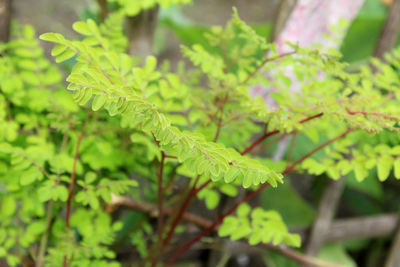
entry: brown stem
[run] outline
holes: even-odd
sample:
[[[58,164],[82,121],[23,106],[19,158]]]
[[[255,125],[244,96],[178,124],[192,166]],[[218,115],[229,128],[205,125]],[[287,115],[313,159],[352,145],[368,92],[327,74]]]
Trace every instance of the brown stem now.
[[[350,240],[374,238],[388,236],[394,234],[398,228],[400,220],[398,214],[392,213],[394,214],[387,214],[352,218],[340,219],[333,221],[329,230],[330,231],[323,233],[325,242],[338,242]],[[136,201],[124,196],[118,196],[112,195],[112,201],[108,204],[114,207],[124,207],[144,212],[153,218],[158,216],[157,206],[150,203]],[[209,220],[192,213],[185,212],[182,218],[186,221],[193,223],[204,228],[209,227],[213,222]],[[294,232],[304,236],[309,232],[309,228],[301,228],[303,229],[293,230]],[[172,207],[164,207],[164,214],[173,215],[175,211]]]
[[[76,170],[77,164],[79,157],[79,152],[80,146],[84,136],[84,132],[89,118],[91,113],[89,112],[88,112],[84,122],[76,145],[75,152],[71,174],[67,204],[66,218],[65,219],[66,225],[66,229],[68,230],[70,226],[71,205],[73,196],[73,192],[76,178]],[[65,255],[64,258],[63,267],[67,267],[68,265],[67,257]]]
[[[216,220],[213,224],[206,228],[195,237],[191,240],[186,243],[167,261],[167,266],[173,263],[184,253],[193,245],[196,243],[203,237],[212,231],[218,225],[223,221],[223,219],[233,213],[237,208],[240,204],[247,202],[255,196],[264,189],[270,185],[267,183],[263,183],[260,187],[246,195],[245,197],[236,203]],[[314,149],[287,167],[282,173],[284,175],[288,173],[293,171],[296,166],[304,160],[319,150],[339,139],[343,137],[353,130],[349,129],[337,137],[336,137],[328,141]]]
[[[214,230],[214,228],[222,222],[224,218],[228,216],[234,212],[240,204],[241,204],[248,201],[249,200],[265,188],[269,186],[269,185],[270,184],[266,183],[260,186],[257,190],[253,191],[248,194],[241,200],[237,202],[229,209],[223,214],[215,221],[209,226],[202,231],[194,238],[188,242],[183,245],[180,250],[176,253],[167,261],[167,265],[171,265],[173,263],[185,252],[193,245],[196,243],[203,237],[209,233]]]
[[[176,228],[181,220],[184,213],[189,205],[191,200],[198,191],[197,189],[196,191],[197,184],[201,176],[197,176],[193,185],[191,189],[183,203],[180,209],[171,226],[166,238],[164,240],[162,246],[165,247],[168,245],[174,233]]]
[[[157,205],[151,204],[152,203],[141,202],[134,200],[124,196],[113,196],[112,201],[108,204],[114,207],[118,207],[118,206],[136,210],[141,211],[148,214],[152,217],[158,217],[159,215],[158,209]],[[206,227],[212,224],[212,222],[204,218],[192,213],[184,212],[182,218],[186,221],[190,222],[203,227]],[[166,215],[173,215],[175,211],[172,207],[164,207],[163,212]]]
[[[311,156],[318,151],[330,144],[342,138],[352,131],[354,130],[350,128],[346,130],[346,131],[339,135],[334,138],[331,139],[315,148],[294,162],[290,165],[286,167],[286,168],[282,174],[285,173],[292,172],[297,165],[307,158]]]
[[[270,136],[277,134],[281,131],[279,130],[274,130],[263,134],[262,136],[257,139],[249,146],[244,150],[241,153],[241,155],[244,155],[248,153],[252,150],[259,144],[263,141]],[[301,124],[314,119],[322,116],[323,114],[322,112],[315,115],[311,116],[299,121]]]
[[[383,117],[383,118],[395,120],[400,121],[400,117],[386,114],[374,112],[355,111],[351,111],[348,109],[346,109],[347,113],[350,115],[363,114],[361,115],[370,116]]]
[[[223,123],[223,116],[225,105],[229,98],[227,94],[222,101],[220,105],[219,112],[220,112],[220,116],[218,120],[216,133],[213,140],[214,142],[218,142],[217,141],[219,137],[220,133]]]
[[[160,169],[157,175],[158,191],[158,210],[159,214],[158,221],[158,241],[160,245],[162,241],[163,225],[163,174],[165,159],[165,155],[162,151],[160,165]]]
[[[257,246],[267,249],[275,251],[283,255],[300,263],[305,263],[314,266],[336,267],[337,265],[304,255],[293,250],[285,246],[276,246],[269,244],[265,244],[263,243]],[[144,202],[139,202],[131,199],[127,197],[119,196],[113,196],[112,202],[110,204],[112,205],[124,207],[144,212],[152,216],[158,216],[157,210],[157,206],[153,204]],[[209,220],[199,216],[191,213],[185,212],[182,218],[187,221],[195,224],[201,227],[206,228],[213,224],[213,222]],[[170,215],[174,213],[173,208],[165,208],[164,213]],[[217,228],[213,229],[217,231]]]

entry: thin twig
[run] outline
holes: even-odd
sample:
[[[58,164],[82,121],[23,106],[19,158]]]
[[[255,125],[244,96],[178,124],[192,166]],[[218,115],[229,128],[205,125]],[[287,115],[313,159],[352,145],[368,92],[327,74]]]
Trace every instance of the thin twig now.
[[[242,199],[234,204],[234,205],[218,218],[213,224],[206,228],[191,240],[186,243],[167,261],[167,266],[173,263],[184,253],[193,245],[196,243],[203,237],[212,231],[218,225],[223,221],[223,219],[233,213],[237,208],[239,206],[243,203],[247,202],[255,196],[264,189],[269,186],[269,183],[265,183],[255,190],[249,193]],[[296,166],[316,152],[321,149],[339,139],[347,135],[353,129],[349,129],[340,135],[330,140],[319,146],[297,160],[286,168],[282,173],[284,175],[288,173],[293,171]]]
[[[241,152],[241,155],[244,155],[250,152],[255,147],[263,141],[270,136],[274,135],[279,133],[281,131],[276,129],[276,130],[271,131],[263,134],[262,136],[257,139],[249,146]],[[322,116],[323,114],[322,112],[315,115],[311,116],[297,122],[301,124],[314,119]]]
[[[175,219],[174,220],[168,233],[167,236],[163,242],[163,247],[167,246],[171,239],[175,231],[175,230],[179,223],[190,202],[196,191],[197,184],[200,178],[200,174],[199,176],[197,176],[191,189],[181,207]]]
[[[287,166],[284,172],[289,173],[287,172],[292,172],[296,166],[304,160],[323,148],[332,143],[344,137],[354,129],[349,128],[346,131],[339,135],[334,138],[331,139],[315,148],[291,164],[292,165]]]
[[[91,113],[89,112],[88,112],[84,122],[76,145],[75,152],[71,174],[71,178],[70,180],[68,197],[67,202],[67,208],[65,221],[66,223],[66,229],[68,230],[70,226],[71,205],[73,196],[73,192],[75,183],[76,175],[76,169],[79,157],[79,151],[81,143],[83,139],[86,126]],[[68,262],[65,254],[64,259],[63,266],[66,267],[68,266]]]
[[[291,51],[293,52],[290,52],[275,56],[276,57],[268,58],[268,57],[263,60],[249,75],[245,80],[241,83],[242,85],[247,83],[250,79],[254,77],[265,64],[271,61],[274,61],[279,59],[296,53],[296,51]]]
[[[44,259],[46,251],[50,229],[50,224],[51,226],[53,207],[54,201],[50,200],[47,206],[46,212],[45,231],[41,238],[41,239],[39,247],[38,255],[35,262],[36,266],[37,267],[42,267],[44,263]]]
[[[259,247],[266,249],[275,251],[291,259],[301,263],[306,263],[314,266],[335,267],[340,266],[311,257],[302,254],[295,251],[290,248],[281,245],[275,246],[271,244],[261,243]],[[144,212],[152,216],[158,216],[157,206],[153,204],[144,202],[139,202],[131,199],[127,197],[113,195],[112,200],[110,204],[112,205],[124,207]],[[200,216],[191,213],[185,212],[182,218],[187,221],[195,224],[201,227],[206,228],[211,226],[213,222]],[[171,215],[174,212],[172,208],[165,208],[164,210],[165,214]],[[214,228],[215,232],[219,228]]]
[[[218,118],[217,127],[216,133],[214,137],[213,142],[217,142],[218,139],[220,134],[221,129],[223,125],[223,118],[225,105],[229,99],[229,97],[227,94],[222,101],[220,105],[219,112],[220,113],[220,117]]]
[[[384,117],[382,118],[390,119],[398,121],[400,121],[400,117],[386,114],[374,112],[355,111],[350,111],[349,109],[346,109],[347,113],[350,115],[363,114],[361,115],[369,116]]]
[[[162,241],[163,225],[163,173],[165,161],[165,155],[162,151],[161,155],[160,168],[160,169],[157,176],[158,188],[158,210],[159,214],[158,221],[158,241],[160,245]]]

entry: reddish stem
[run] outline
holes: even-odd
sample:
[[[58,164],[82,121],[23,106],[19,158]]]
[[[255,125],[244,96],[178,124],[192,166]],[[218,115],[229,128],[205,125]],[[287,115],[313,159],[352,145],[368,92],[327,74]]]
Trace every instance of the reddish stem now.
[[[191,240],[184,244],[167,262],[167,267],[173,263],[184,253],[193,245],[199,241],[203,237],[212,231],[218,225],[222,222],[224,218],[228,216],[234,212],[241,203],[247,202],[265,188],[269,186],[269,183],[263,183],[260,187],[246,195],[244,198],[237,202],[208,227],[206,228],[195,237]],[[352,129],[348,129],[348,130],[332,139],[331,139],[317,147],[294,162],[285,169],[282,173],[284,175],[288,173],[293,171],[296,166],[304,160],[312,155],[319,150],[339,139],[342,138],[352,131]]]
[[[163,174],[165,159],[165,155],[163,151],[161,154],[160,168],[159,171],[157,175],[158,189],[158,214],[159,212],[158,221],[158,236],[159,240],[158,241],[160,245],[162,241],[163,223]]]
[[[252,150],[259,144],[263,141],[270,136],[277,134],[281,131],[279,130],[275,130],[265,133],[244,150],[241,153],[241,155],[244,155],[248,153]],[[301,124],[314,119],[322,116],[323,114],[322,112],[315,115],[311,116],[299,121],[298,123],[302,123]]]
[[[286,167],[286,168],[282,174],[289,172],[292,172],[296,166],[304,160],[323,148],[328,145],[344,137],[354,129],[349,128],[346,131],[339,135],[329,140],[315,148],[294,162],[290,165]]]
[[[227,94],[222,101],[220,105],[220,116],[218,120],[216,133],[213,140],[214,142],[218,142],[217,141],[219,137],[220,133],[223,123],[223,117],[225,105],[229,98]]]
[[[229,209],[224,213],[215,221],[208,227],[206,228],[201,232],[194,238],[188,242],[183,245],[184,246],[166,262],[167,267],[168,266],[175,262],[182,254],[188,250],[191,246],[197,242],[203,237],[212,231],[219,224],[223,221],[223,219],[231,214],[236,210],[239,205],[249,200],[265,188],[269,186],[269,185],[270,184],[266,183],[260,186],[257,190],[253,191],[248,194],[241,200],[237,202]]]
[[[90,113],[88,112],[84,122],[76,145],[75,152],[71,174],[67,204],[66,216],[65,220],[66,224],[66,229],[68,230],[70,226],[71,205],[73,196],[73,192],[76,178],[76,169],[79,156],[79,152],[80,146],[84,136],[84,132],[89,118],[90,117]],[[65,267],[68,266],[68,262],[66,256],[64,256],[63,266]]]
[[[208,184],[212,182],[212,180],[209,180],[197,188],[193,187],[181,208],[171,227],[166,239],[165,239],[163,243],[163,247],[164,247],[168,244],[174,233],[175,229],[179,223],[180,219],[181,220],[184,213],[189,205],[192,198],[196,196],[196,194],[206,187]],[[244,155],[251,151],[252,149],[268,137],[279,133],[281,131],[277,130],[273,130],[275,131],[268,132],[258,139],[251,145],[242,152],[241,155]],[[304,123],[311,120],[319,117],[323,115],[323,113],[318,113],[318,114],[311,116],[299,121],[299,123]]]
[[[350,111],[350,110],[346,108],[346,110],[349,115],[353,115],[360,114],[367,116],[369,115],[370,117],[371,115],[373,116],[387,118],[387,119],[400,120],[400,117],[390,115],[381,113],[373,112],[355,111]]]
[[[201,176],[197,176],[193,185],[191,189],[181,207],[177,215],[174,220],[168,233],[162,244],[162,247],[166,247],[169,243],[175,231],[175,230],[183,216],[192,198],[197,194],[198,190],[196,189],[198,181],[200,177]]]

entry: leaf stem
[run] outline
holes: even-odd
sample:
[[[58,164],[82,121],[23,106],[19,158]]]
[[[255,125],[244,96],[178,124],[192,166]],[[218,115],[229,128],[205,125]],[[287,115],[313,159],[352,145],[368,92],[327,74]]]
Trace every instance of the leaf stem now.
[[[272,131],[264,133],[262,136],[257,139],[250,145],[244,150],[241,153],[241,155],[244,155],[248,153],[252,150],[259,144],[263,141],[270,136],[280,133],[280,130],[276,130],[278,129]],[[322,111],[321,113],[316,114],[299,121],[300,122],[297,122],[301,124],[309,121],[322,116],[323,115]]]
[[[168,245],[174,233],[176,228],[181,220],[184,213],[189,205],[191,200],[195,195],[198,191],[196,190],[197,184],[200,178],[199,174],[196,178],[194,183],[191,189],[183,203],[177,215],[174,220],[168,233],[166,238],[164,240],[162,246],[165,247]]]
[[[67,204],[66,219],[65,217],[66,229],[68,230],[70,226],[71,205],[73,196],[73,192],[76,178],[76,170],[79,157],[79,151],[81,143],[83,139],[86,126],[91,113],[89,112],[88,112],[80,132],[76,146],[75,150],[75,154],[74,156],[70,182],[69,186],[69,190]],[[67,267],[68,265],[67,257],[65,255],[64,258],[63,267]]]
[[[318,151],[332,143],[344,137],[354,129],[349,128],[346,131],[339,135],[329,140],[315,148],[294,162],[290,165],[286,167],[282,174],[290,172],[292,172],[296,166],[307,158],[311,156]]]
[[[390,119],[398,121],[400,121],[400,117],[386,114],[374,112],[356,111],[350,111],[350,110],[346,108],[346,112],[350,115],[363,114],[361,115],[369,116],[384,117],[382,118]]]
[[[50,227],[52,219],[53,207],[54,201],[50,200],[47,206],[46,213],[45,230],[44,234],[43,234],[40,242],[38,255],[35,262],[36,266],[37,267],[42,267],[44,263],[44,259],[46,251],[50,229]]]
[[[242,85],[247,83],[250,79],[254,77],[265,64],[271,61],[274,61],[279,59],[296,53],[296,51],[292,51],[292,52],[285,53],[280,55],[278,55],[274,57],[269,58],[267,57],[250,73],[245,80],[241,83]]]
[[[291,248],[281,245],[275,246],[271,244],[262,243],[257,246],[267,249],[275,251],[291,259],[300,263],[309,264],[313,266],[334,267],[341,266],[332,263],[323,261],[313,257],[307,256],[297,252]],[[111,204],[116,206],[125,207],[131,209],[140,211],[148,214],[151,216],[155,216],[159,215],[155,212],[157,210],[157,206],[153,204],[144,202],[140,202],[123,196],[119,196],[112,200]],[[207,219],[192,213],[185,212],[183,219],[204,228],[209,227],[213,222]],[[168,208],[164,209],[166,214],[173,214],[173,208]],[[214,230],[218,230],[215,227]]]
[[[214,228],[222,222],[224,218],[228,216],[234,212],[241,204],[247,202],[255,196],[264,189],[268,187],[270,183],[265,183],[255,190],[249,193],[242,199],[234,204],[233,206],[224,213],[215,221],[209,226],[202,231],[196,236],[191,240],[184,244],[167,262],[167,267],[173,263],[184,253],[193,245],[199,241],[203,237],[209,233],[214,230]],[[287,167],[282,173],[284,175],[293,171],[296,166],[304,160],[309,157],[316,152],[320,150],[326,146],[341,138],[342,138],[352,131],[352,129],[347,129],[345,132],[331,139],[317,147],[297,160]]]
[[[159,215],[158,220],[158,241],[160,245],[162,243],[163,225],[163,177],[163,173],[165,161],[165,153],[161,151],[161,156],[160,167],[159,171],[157,175],[158,191],[158,211]]]

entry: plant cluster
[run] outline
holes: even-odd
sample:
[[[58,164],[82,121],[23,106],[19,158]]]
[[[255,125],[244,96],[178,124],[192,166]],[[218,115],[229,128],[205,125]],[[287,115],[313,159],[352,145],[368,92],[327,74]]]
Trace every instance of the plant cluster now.
[[[154,266],[165,261],[170,265],[200,239],[219,227],[218,234],[233,240],[247,239],[252,246],[262,242],[300,247],[300,236],[290,233],[278,212],[257,207],[253,209],[246,203],[269,185],[276,187],[285,181],[284,175],[293,172],[305,172],[318,175],[324,173],[335,180],[353,171],[359,181],[363,180],[371,169],[376,168],[381,181],[387,179],[393,167],[395,178],[400,178],[400,149],[397,145],[400,115],[400,75],[400,49],[388,54],[385,62],[373,60],[357,72],[349,73],[338,51],[322,51],[290,44],[292,52],[278,55],[275,46],[260,36],[235,13],[225,27],[214,27],[208,35],[208,45],[182,46],[182,53],[196,68],[189,69],[182,62],[174,72],[167,62],[158,63],[153,55],[143,60],[124,54],[126,43],[121,26],[122,20],[111,14],[100,26],[93,20],[75,22],[73,29],[83,37],[72,41],[57,33],[45,33],[40,39],[56,44],[51,53],[57,63],[66,62],[74,66],[69,70],[67,91],[62,80],[62,72],[46,59],[31,26],[14,27],[14,40],[0,45],[0,257],[5,257],[9,265],[14,266],[25,261],[35,261],[38,266],[121,266],[115,255],[120,244],[131,243],[146,264]],[[217,210],[222,196],[236,197],[241,187],[247,189],[249,193],[207,225],[197,236],[171,253],[170,246],[179,237],[178,232],[191,201],[198,198],[211,210]],[[274,136],[303,135],[316,145],[292,160],[290,151],[284,161],[272,161],[269,154],[259,148],[266,139]],[[133,223],[123,213],[113,214],[122,194],[126,194],[137,203],[137,210],[152,210],[145,205],[156,203],[157,228],[150,216]],[[274,89],[268,96],[274,103],[268,105],[262,98],[249,96],[250,88],[259,84]],[[161,1],[143,1],[143,5],[125,6],[128,1],[119,2],[130,16]],[[296,93],[291,89],[291,72],[301,87]],[[163,1],[167,4],[187,1]]]

